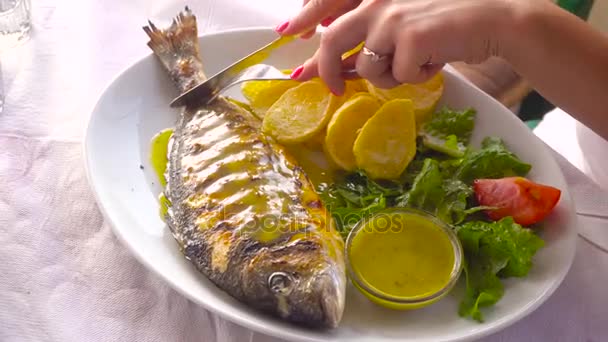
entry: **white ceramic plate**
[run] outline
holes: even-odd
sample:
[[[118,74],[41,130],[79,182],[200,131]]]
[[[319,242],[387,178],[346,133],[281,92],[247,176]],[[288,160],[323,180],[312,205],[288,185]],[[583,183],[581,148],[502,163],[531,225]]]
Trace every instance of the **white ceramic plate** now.
[[[158,214],[157,194],[161,190],[149,162],[150,140],[160,130],[174,125],[178,112],[169,108],[168,103],[177,94],[169,79],[155,58],[150,55],[127,69],[112,82],[100,98],[91,116],[85,143],[86,162],[89,179],[103,213],[111,223],[116,234],[143,264],[160,275],[177,290],[195,302],[225,318],[255,330],[291,340],[323,341],[452,341],[478,338],[500,330],[529,314],[552,294],[567,273],[575,252],[576,218],[564,178],[558,166],[542,143],[509,111],[491,98],[462,80],[449,70],[445,71],[445,93],[441,102],[455,108],[475,107],[478,113],[473,143],[478,144],[483,137],[490,135],[503,137],[511,149],[533,166],[530,178],[563,189],[563,196],[556,210],[547,221],[543,236],[547,246],[536,255],[535,264],[527,278],[505,281],[505,297],[493,308],[485,312],[486,321],[482,324],[458,316],[457,309],[462,287],[432,307],[410,312],[395,312],[375,306],[350,287],[347,292],[345,315],[339,327],[331,331],[319,331],[302,328],[260,314],[231,298],[211,283],[182,257],[176,243]],[[206,35],[200,39],[207,74],[211,75],[276,37],[270,29],[250,29]],[[311,55],[319,42],[314,40],[300,41],[278,51],[268,62],[280,68],[292,68]],[[238,95],[238,90],[229,95]]]

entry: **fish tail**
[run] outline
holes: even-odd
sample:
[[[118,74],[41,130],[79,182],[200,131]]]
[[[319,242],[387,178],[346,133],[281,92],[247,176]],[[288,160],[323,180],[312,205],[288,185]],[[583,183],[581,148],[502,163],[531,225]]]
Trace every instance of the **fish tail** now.
[[[171,26],[166,29],[158,29],[155,24],[150,21],[143,29],[150,38],[148,45],[168,72],[170,76],[181,93],[185,92],[206,79],[200,54],[198,37],[197,22],[196,17],[187,6],[173,21]]]

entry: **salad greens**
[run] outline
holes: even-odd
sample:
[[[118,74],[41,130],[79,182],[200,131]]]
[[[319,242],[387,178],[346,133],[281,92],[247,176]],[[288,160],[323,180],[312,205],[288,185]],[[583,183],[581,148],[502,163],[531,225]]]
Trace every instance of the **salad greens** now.
[[[446,223],[454,224],[461,223],[467,215],[467,202],[469,198],[473,193],[472,187],[457,179],[446,176],[442,171],[438,161],[431,158],[426,158],[422,168],[408,191],[398,198],[397,206],[406,207],[415,207],[433,213]]]
[[[515,175],[524,176],[530,171],[531,165],[523,162],[505,146],[501,139],[494,137],[484,138],[480,149],[469,148],[476,112],[472,109],[457,111],[443,108],[434,114],[430,121],[421,127],[417,155],[399,180],[372,180],[362,170],[346,174],[333,184],[319,186],[319,194],[336,222],[338,228],[344,239],[359,220],[384,209],[397,206],[413,207],[432,213],[455,229],[464,249],[465,256],[464,277],[466,281],[466,294],[460,305],[459,314],[464,317],[470,317],[481,322],[483,318],[480,308],[494,305],[502,298],[504,291],[501,279],[511,277],[525,277],[532,266],[532,257],[543,245],[543,241],[531,230],[516,224],[510,216],[497,222],[491,222],[478,212],[487,208],[478,206],[473,197],[472,180],[483,178],[501,178]]]
[[[464,157],[456,171],[456,177],[465,182],[471,182],[475,179],[484,178],[498,178],[517,175],[518,176],[524,176],[531,170],[531,165],[524,163],[514,154],[507,149],[501,139],[493,137],[486,137],[482,143],[482,149],[478,151],[469,151]]]
[[[474,120],[476,112],[472,109],[468,109],[463,111],[455,111],[449,110],[446,106],[441,110],[435,114],[434,118],[423,126],[421,131],[422,141],[425,146],[429,148],[456,158],[463,156],[465,152],[474,127]]]
[[[466,294],[464,299],[461,303],[459,310],[461,316],[470,316],[479,321],[483,320],[482,314],[478,308],[495,304],[502,297],[504,290],[499,278],[514,277],[522,277],[527,275],[532,265],[532,257],[545,243],[529,229],[524,228],[514,222],[512,218],[508,217],[493,223],[478,221],[469,222],[457,227],[457,234],[462,244],[465,255]]]
[[[331,213],[341,234],[345,238],[356,223],[365,217],[374,213],[395,205],[397,197],[403,193],[403,185],[396,182],[388,181],[382,183],[374,181],[368,178],[363,171],[358,171],[346,176],[338,182],[330,185],[321,185],[319,191],[321,198],[325,205]]]

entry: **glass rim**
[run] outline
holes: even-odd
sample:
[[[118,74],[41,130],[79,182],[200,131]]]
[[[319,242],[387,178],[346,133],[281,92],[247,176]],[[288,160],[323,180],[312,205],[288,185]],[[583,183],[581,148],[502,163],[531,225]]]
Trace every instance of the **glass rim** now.
[[[15,5],[11,8],[4,11],[0,11],[0,17],[4,17],[14,15],[15,11],[22,10],[22,7],[26,6],[27,14],[27,15],[31,17],[31,0],[15,0]]]
[[[376,298],[382,300],[396,304],[419,304],[434,300],[449,292],[454,286],[461,275],[464,262],[464,254],[462,246],[456,234],[451,226],[440,220],[434,215],[426,211],[408,207],[392,207],[394,208],[385,209],[375,213],[370,216],[359,221],[349,233],[345,243],[345,255],[347,272],[352,281],[364,291]],[[454,264],[450,273],[449,280],[438,290],[428,295],[422,296],[413,296],[409,297],[392,295],[380,291],[367,282],[362,279],[355,271],[351,262],[350,251],[354,238],[365,225],[364,224],[380,214],[401,213],[417,215],[425,219],[430,221],[440,228],[449,238],[454,256]]]

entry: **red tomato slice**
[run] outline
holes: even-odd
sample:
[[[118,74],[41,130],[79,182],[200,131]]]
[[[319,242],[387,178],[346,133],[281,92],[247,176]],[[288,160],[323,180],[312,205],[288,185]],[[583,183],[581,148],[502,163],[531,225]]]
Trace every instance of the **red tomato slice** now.
[[[509,177],[500,179],[479,179],[474,181],[473,186],[477,200],[480,205],[493,207],[498,209],[487,210],[486,212],[489,217],[494,220],[499,220],[504,217],[512,216],[515,222],[523,226],[531,225],[541,221],[550,213],[559,201],[561,194],[560,190],[552,187],[535,183],[523,177]]]

